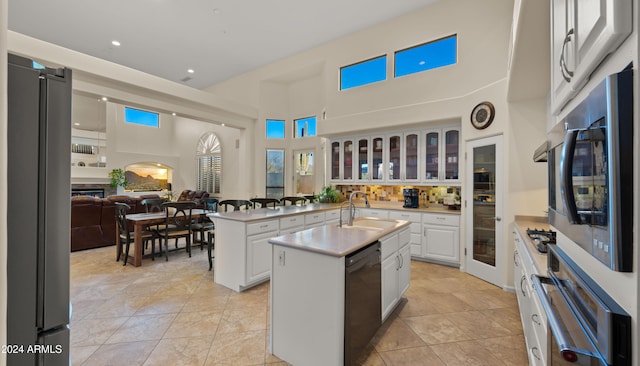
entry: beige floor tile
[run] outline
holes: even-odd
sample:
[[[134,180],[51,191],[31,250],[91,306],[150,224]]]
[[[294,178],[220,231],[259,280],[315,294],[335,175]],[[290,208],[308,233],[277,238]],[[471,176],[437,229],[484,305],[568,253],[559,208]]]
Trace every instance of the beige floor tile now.
[[[516,308],[502,308],[500,309],[492,309],[482,310],[481,313],[486,317],[493,320],[494,322],[507,329],[513,334],[522,334],[522,324],[519,312]]]
[[[96,309],[86,317],[90,318],[107,318],[129,316],[134,315],[147,301],[147,299],[140,297],[114,297],[108,300],[103,301],[101,305],[96,307]]]
[[[432,345],[431,347],[441,360],[448,366],[491,366],[502,365],[499,359],[487,349],[475,341],[468,341],[464,342],[458,342],[446,344]]]
[[[419,336],[401,319],[396,318],[384,323],[374,336],[371,342],[375,347],[376,351],[381,352],[406,348],[410,348],[424,346],[425,344]]]
[[[156,340],[152,341],[148,341],[130,342],[114,344],[107,344],[102,346],[97,350],[85,361],[84,365],[97,366],[118,366],[125,365],[130,366],[139,365],[143,365],[145,361],[154,349],[159,341]]]
[[[71,366],[79,366],[83,364],[100,346],[75,346],[71,347],[70,356]]]
[[[176,316],[176,314],[159,314],[157,315],[143,315],[130,317],[105,343],[109,344],[127,342],[132,342],[144,340],[160,340]]]
[[[187,312],[178,314],[162,338],[180,338],[185,337],[208,336],[213,337],[216,333],[222,315],[222,311],[203,311],[199,312]]]
[[[492,289],[488,290],[473,290],[453,293],[453,295],[468,304],[476,310],[483,309],[507,308],[515,305],[513,301],[517,301],[515,294],[506,292],[500,289]]]
[[[187,312],[210,311],[218,310],[221,312],[225,309],[229,297],[229,293],[217,293],[213,291],[207,291],[197,290],[189,299],[181,310],[181,312]]]
[[[267,310],[265,305],[246,305],[234,307],[228,304],[222,315],[218,329],[218,333],[233,333],[268,329],[267,328]]]
[[[421,347],[400,349],[391,351],[381,352],[380,355],[384,361],[384,365],[389,366],[397,366],[404,365],[402,366],[417,365],[440,366],[445,366],[446,364],[442,362],[440,358],[433,352],[429,346],[423,346]]]
[[[238,366],[264,364],[265,360],[265,352],[264,341],[266,334],[265,330],[237,333],[218,334],[215,338],[207,359],[205,363],[206,366],[213,365],[223,365]]]
[[[491,317],[486,316],[482,311],[471,311],[469,312],[460,312],[443,314],[443,317],[467,333],[473,336],[473,339],[480,339],[488,337],[494,337],[507,336],[513,334],[510,330],[504,327],[498,322]]]
[[[121,318],[97,319],[89,319],[74,321],[71,322],[70,327],[70,341],[72,348],[78,346],[97,346],[101,345],[115,333],[130,317],[119,317]]]
[[[100,306],[104,303],[104,300],[88,300],[74,301],[72,296],[72,304],[71,302],[72,309],[72,313],[71,317],[72,321],[81,320],[86,318],[92,313]]]
[[[520,365],[524,366],[528,365],[527,350],[524,337],[523,335],[517,335],[513,336],[481,339],[476,341],[485,348],[505,365],[516,366]]]
[[[162,296],[156,296],[144,297],[145,300],[135,313],[136,316],[143,315],[166,314],[179,313],[187,301],[188,297],[182,296],[164,295]]]
[[[144,364],[144,366],[162,366],[166,365],[185,366],[199,366],[203,365],[207,358],[213,340],[213,336],[204,336],[202,337],[196,337],[169,339],[162,339],[157,345]]]
[[[428,316],[412,317],[403,319],[407,324],[423,341],[429,345],[461,341],[473,339],[473,335],[458,327],[453,323],[445,318],[441,315],[426,315]]]
[[[443,313],[461,312],[475,310],[474,307],[450,293],[434,293],[428,297],[428,301],[433,304],[433,306],[438,313],[445,314]]]

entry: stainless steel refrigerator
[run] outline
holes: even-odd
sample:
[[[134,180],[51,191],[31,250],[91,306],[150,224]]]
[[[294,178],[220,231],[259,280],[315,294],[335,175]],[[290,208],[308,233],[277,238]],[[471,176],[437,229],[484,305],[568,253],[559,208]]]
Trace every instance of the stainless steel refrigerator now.
[[[71,70],[62,68],[44,68],[30,60],[9,53],[8,74],[8,229],[7,278],[8,283],[7,326],[7,365],[69,365],[70,273],[70,163],[71,107]]]

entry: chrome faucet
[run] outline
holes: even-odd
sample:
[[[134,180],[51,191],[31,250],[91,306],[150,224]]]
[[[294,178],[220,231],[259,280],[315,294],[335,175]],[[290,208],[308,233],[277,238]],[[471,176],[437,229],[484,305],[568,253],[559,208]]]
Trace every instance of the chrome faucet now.
[[[348,223],[346,224],[350,226],[352,225],[355,214],[355,206],[353,203],[353,197],[357,195],[358,194],[362,194],[364,198],[365,202],[365,206],[366,208],[370,208],[370,204],[367,196],[365,192],[359,191],[354,191],[349,195],[350,214],[348,218]]]

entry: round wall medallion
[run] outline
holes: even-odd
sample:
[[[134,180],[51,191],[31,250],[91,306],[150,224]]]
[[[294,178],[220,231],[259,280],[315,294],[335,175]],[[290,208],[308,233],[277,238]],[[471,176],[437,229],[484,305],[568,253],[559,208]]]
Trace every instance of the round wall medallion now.
[[[492,123],[495,114],[495,110],[493,104],[489,102],[483,102],[473,108],[470,119],[472,125],[477,129],[484,129],[488,127]]]

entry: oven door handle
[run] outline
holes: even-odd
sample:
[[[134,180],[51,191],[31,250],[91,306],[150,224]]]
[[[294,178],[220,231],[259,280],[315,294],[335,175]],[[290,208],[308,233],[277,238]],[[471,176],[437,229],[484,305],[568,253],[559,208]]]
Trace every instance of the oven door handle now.
[[[568,221],[573,224],[580,224],[582,223],[578,214],[573,187],[573,159],[575,151],[577,138],[579,130],[568,130],[565,136],[560,159],[560,191],[565,207]]]
[[[542,305],[547,316],[549,326],[555,337],[558,346],[562,355],[567,360],[575,359],[577,353],[601,359],[601,357],[595,350],[595,346],[591,344],[592,350],[588,350],[574,346],[570,341],[562,326],[557,314],[555,312],[543,287],[543,282],[550,285],[556,286],[550,278],[536,275],[531,275],[533,287]]]

